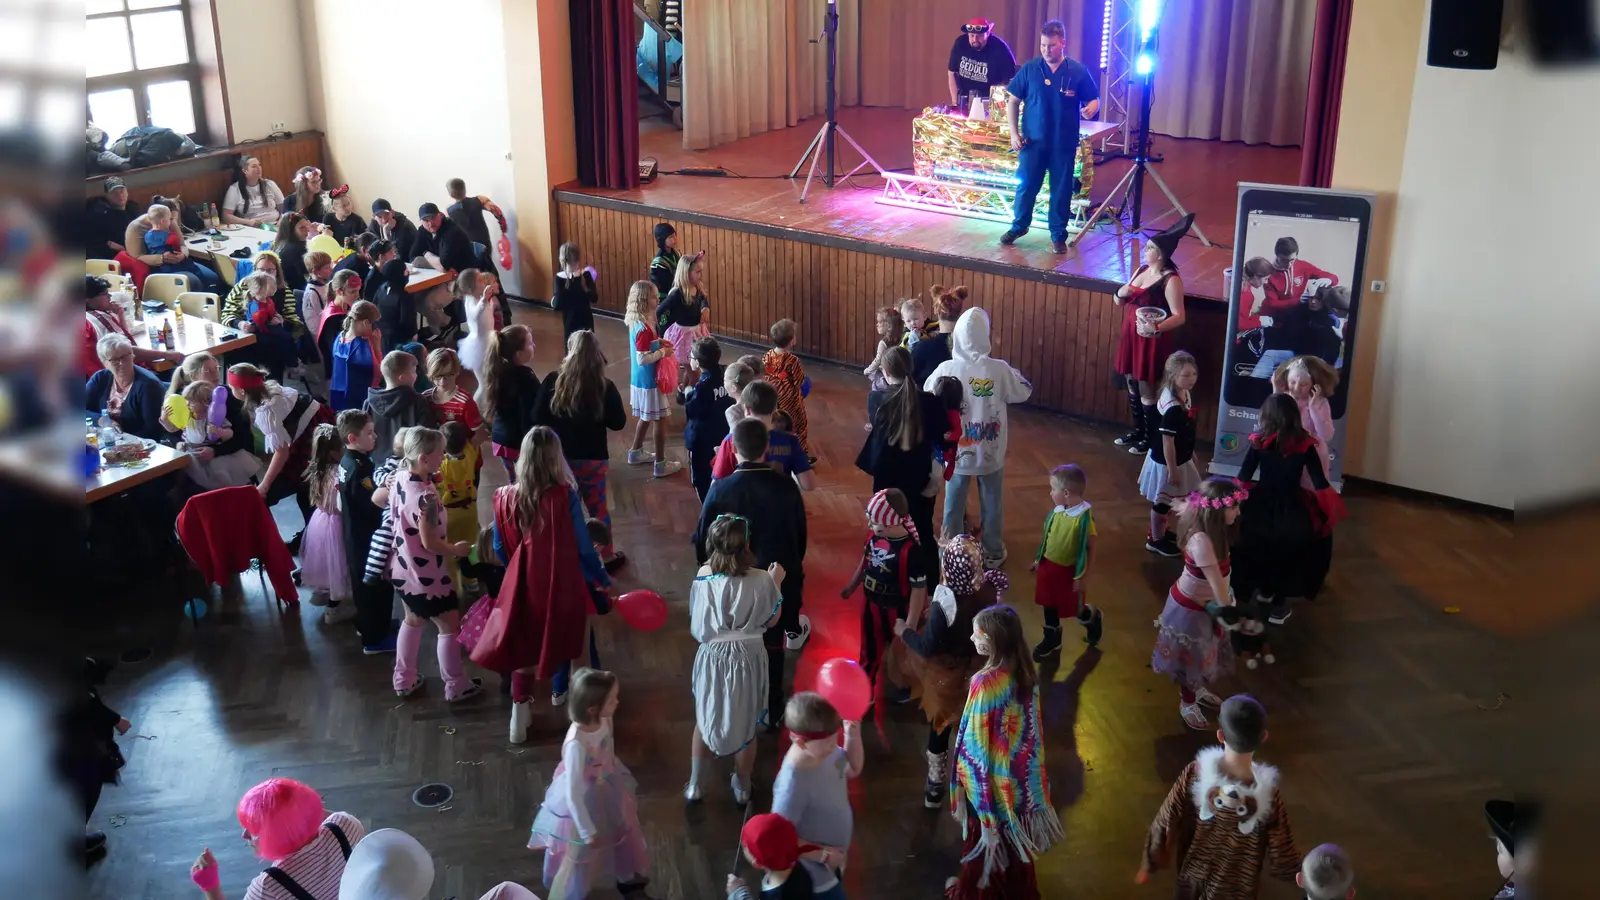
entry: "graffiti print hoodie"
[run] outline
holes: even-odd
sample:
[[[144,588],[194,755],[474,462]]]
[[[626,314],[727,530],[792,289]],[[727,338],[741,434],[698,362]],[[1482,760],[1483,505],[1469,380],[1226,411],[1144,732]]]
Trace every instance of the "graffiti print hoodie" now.
[[[962,414],[962,430],[956,473],[966,475],[988,475],[1003,469],[1008,441],[1008,405],[1028,400],[1033,389],[1031,383],[1017,370],[1004,361],[990,358],[990,319],[982,308],[972,308],[962,314],[952,334],[953,358],[940,364],[923,384],[923,390],[932,392],[939,378],[952,375],[962,383],[965,393]]]

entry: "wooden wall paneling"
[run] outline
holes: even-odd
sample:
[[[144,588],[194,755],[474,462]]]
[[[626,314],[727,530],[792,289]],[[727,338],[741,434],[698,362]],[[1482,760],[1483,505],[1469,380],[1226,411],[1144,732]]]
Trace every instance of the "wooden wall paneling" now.
[[[875,310],[914,295],[931,303],[930,285],[968,286],[971,306],[981,306],[990,313],[998,355],[1021,370],[1035,384],[1034,405],[1111,423],[1128,421],[1124,399],[1109,383],[1123,314],[1109,294],[987,273],[936,262],[904,259],[774,235],[754,234],[702,224],[676,222],[683,253],[706,250],[714,332],[761,347],[767,346],[769,325],[786,316],[800,324],[800,352],[851,366],[864,366],[876,351]],[[602,272],[601,307],[621,315],[631,283],[647,277],[648,260],[654,255],[652,225],[663,217],[564,202],[557,205],[560,239],[579,243]],[[1226,310],[1208,304],[1194,304],[1178,345],[1194,353],[1203,373],[1197,399],[1201,435],[1214,434],[1216,387],[1227,323]],[[171,179],[176,193],[201,191],[207,174]],[[292,171],[295,154],[278,147],[283,159],[273,162]]]

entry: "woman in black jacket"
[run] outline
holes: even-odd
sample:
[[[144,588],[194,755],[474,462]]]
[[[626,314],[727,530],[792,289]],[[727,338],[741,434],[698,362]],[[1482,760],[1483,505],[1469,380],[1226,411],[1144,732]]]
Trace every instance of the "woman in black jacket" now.
[[[532,424],[550,426],[560,438],[564,454],[575,476],[581,497],[590,517],[602,521],[609,532],[611,524],[606,499],[609,454],[607,444],[607,431],[621,431],[627,425],[627,413],[616,385],[605,376],[606,360],[594,331],[582,330],[573,333],[567,340],[567,352],[558,370],[544,379],[533,414]],[[602,561],[609,565],[620,561],[621,555],[611,546],[598,547]]]
[[[418,328],[416,303],[412,294],[407,291],[408,278],[405,264],[394,258],[381,265],[376,280],[377,284],[372,301],[379,309],[381,316],[379,326],[383,348],[395,348],[416,339]]]
[[[304,290],[308,279],[304,264],[304,256],[307,251],[306,243],[311,236],[314,228],[313,222],[297,212],[286,212],[279,219],[276,239],[272,249],[282,264],[282,279],[296,297]]]
[[[934,449],[946,419],[942,404],[934,395],[923,392],[911,376],[911,355],[902,347],[893,347],[886,353],[881,369],[890,387],[872,422],[872,430],[856,462],[859,468],[873,477],[873,492],[897,487],[907,498],[908,511],[920,534],[927,536],[919,545],[927,557],[927,572],[938,572],[938,564],[933,515],[936,491],[926,496],[934,465]]]

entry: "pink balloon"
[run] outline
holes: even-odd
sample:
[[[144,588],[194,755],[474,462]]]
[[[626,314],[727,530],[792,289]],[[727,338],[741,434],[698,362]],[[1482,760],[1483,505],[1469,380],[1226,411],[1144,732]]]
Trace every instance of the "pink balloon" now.
[[[844,720],[859,721],[864,717],[871,699],[871,684],[868,676],[859,664],[852,660],[844,658],[834,658],[823,663],[817,675],[817,691],[832,704]]]
[[[642,589],[625,593],[617,598],[616,605],[621,616],[631,627],[643,631],[654,631],[660,629],[666,622],[668,613],[665,601],[657,592]]]

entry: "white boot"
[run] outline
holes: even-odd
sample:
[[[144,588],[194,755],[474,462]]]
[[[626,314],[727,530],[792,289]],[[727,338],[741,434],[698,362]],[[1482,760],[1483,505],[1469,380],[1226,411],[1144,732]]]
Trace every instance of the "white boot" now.
[[[942,753],[925,752],[928,766],[924,797],[924,806],[929,809],[939,808],[943,802],[945,786],[948,776],[949,751]]]
[[[518,744],[525,743],[533,715],[531,700],[513,703],[510,721],[509,734],[509,743]]]

